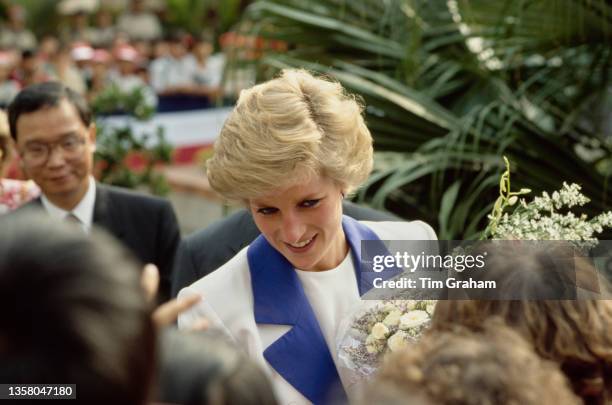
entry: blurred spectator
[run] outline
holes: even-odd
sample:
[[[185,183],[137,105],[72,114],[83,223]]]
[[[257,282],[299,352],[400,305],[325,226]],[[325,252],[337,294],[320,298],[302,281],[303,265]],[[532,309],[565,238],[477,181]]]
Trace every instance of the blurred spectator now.
[[[72,45],[71,56],[72,60],[75,66],[86,83],[90,83],[92,74],[92,60],[94,56],[94,50],[88,43],[84,42],[77,42]]]
[[[420,340],[399,351],[389,354],[370,385],[365,397],[361,399],[360,404],[403,405],[519,405],[577,405],[582,402],[571,392],[568,382],[554,363],[541,359],[519,335],[499,322],[488,321],[475,331],[456,325],[450,325],[445,329],[438,329],[422,336]]]
[[[87,89],[85,80],[79,70],[73,62],[71,49],[66,46],[62,46],[51,61],[49,75],[51,79],[59,81],[78,93],[82,95],[85,95]]]
[[[111,11],[105,8],[101,8],[95,15],[95,26],[90,28],[90,35],[89,42],[95,47],[109,47],[111,46],[116,34],[116,29]]]
[[[37,45],[37,40],[33,33],[25,27],[26,11],[21,5],[13,4],[7,7],[8,22],[0,30],[0,48],[15,48],[22,51],[35,49]]]
[[[46,35],[41,39],[40,44],[38,50],[38,56],[42,63],[51,63],[51,61],[57,52],[60,46],[59,40],[54,36],[50,35]]]
[[[74,224],[54,222],[50,218],[22,214],[0,217],[0,331],[0,381],[18,384],[75,384],[76,403],[92,405],[121,404],[143,405],[147,403],[154,373],[155,359],[156,331],[150,316],[150,307],[140,286],[140,269],[131,255],[112,238],[95,229],[87,239]]]
[[[9,132],[8,120],[4,110],[0,110],[0,215],[13,210],[39,195],[40,191],[33,181],[26,181],[4,178],[7,168],[11,165],[13,155],[12,151],[13,145]]]
[[[100,0],[62,0],[57,3],[57,10],[60,14],[65,15],[73,15],[79,13],[83,13],[88,15],[93,13],[98,8],[100,4]]]
[[[115,54],[118,49],[127,46],[131,46],[131,42],[127,35],[128,34],[126,34],[122,32],[117,32],[117,34],[114,38],[111,47],[107,49],[113,54]]]
[[[57,4],[58,13],[64,16],[66,22],[59,29],[59,35],[63,43],[70,44],[77,42],[93,43],[96,38],[97,31],[91,26],[90,17],[99,7],[99,0],[63,0]]]
[[[193,93],[206,96],[212,99],[216,99],[220,92],[225,59],[223,54],[212,54],[214,48],[212,42],[205,38],[195,41],[192,50],[192,55],[193,71],[192,75],[194,83],[194,88]]]
[[[69,44],[75,42],[91,42],[91,28],[89,22],[89,18],[88,14],[81,10],[76,10],[76,11],[67,15],[68,23],[60,28],[60,37],[63,42]]]
[[[18,82],[14,81],[10,77],[14,64],[14,59],[12,54],[8,52],[0,52],[0,108],[6,108],[19,91],[20,88]]]
[[[8,120],[5,110],[0,109],[0,179],[3,178],[7,167],[11,160],[12,156],[12,143],[9,131]]]
[[[187,57],[187,50],[183,40],[183,36],[178,33],[174,33],[168,37],[169,49],[168,56],[159,58],[153,61],[150,66],[152,86],[158,95],[166,95],[189,94],[194,83],[193,78],[193,60]]]
[[[161,59],[169,57],[170,51],[170,47],[169,42],[165,39],[161,39],[153,42],[151,59],[153,60],[157,59]]]
[[[152,41],[160,38],[162,34],[162,29],[158,17],[153,13],[145,9],[145,4],[144,0],[131,0],[129,11],[121,14],[117,23],[117,30],[126,33],[131,40],[147,40]]]
[[[235,64],[224,71],[225,78],[223,92],[225,98],[232,99],[237,99],[242,90],[253,86],[256,82],[257,70],[254,68],[255,64],[248,63],[246,64]],[[248,60],[256,53],[250,45],[258,43],[256,39],[232,31],[228,31],[220,36],[219,41],[224,55],[231,59],[242,60]]]
[[[139,74],[139,70],[140,56],[134,47],[128,46],[119,47],[115,52],[115,57],[117,69],[110,74],[110,82],[118,88],[122,93],[131,93],[138,89],[143,89],[146,104],[153,107],[157,106],[157,98],[152,90]]]
[[[15,72],[15,78],[18,82],[21,88],[23,88],[33,84],[44,82],[49,80],[49,76],[45,73],[43,64],[38,55],[34,51],[26,50],[21,53],[21,60]]]
[[[157,397],[158,402],[186,405],[273,405],[277,404],[271,385],[263,371],[236,348],[232,347],[220,337],[198,333],[187,334],[170,330],[161,336],[161,340]]]
[[[95,49],[92,60],[92,75],[89,84],[88,101],[91,103],[96,97],[101,92],[111,83],[110,81],[109,72],[111,60],[111,56],[109,52],[103,49]]]
[[[168,37],[169,50],[168,56],[155,59],[150,66],[151,83],[155,91],[159,95],[158,112],[190,110],[206,108],[210,106],[208,95],[212,90],[205,86],[198,86],[194,79],[195,60],[193,56],[187,53],[187,49],[184,42],[184,37],[177,32]]]
[[[152,45],[150,41],[143,40],[131,41],[132,45],[138,53],[140,60],[140,65],[148,68],[150,62],[153,58],[153,49]]]

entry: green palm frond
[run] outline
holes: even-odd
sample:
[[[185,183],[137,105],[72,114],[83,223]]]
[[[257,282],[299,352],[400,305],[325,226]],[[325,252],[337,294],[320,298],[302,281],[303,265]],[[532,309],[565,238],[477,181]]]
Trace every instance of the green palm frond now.
[[[504,170],[502,154],[513,162],[513,177],[518,187],[528,187],[536,192],[558,188],[563,181],[579,183],[592,202],[587,211],[600,211],[609,205],[608,177],[612,172],[612,134],[605,131],[612,104],[612,97],[608,96],[612,74],[611,62],[612,6],[602,0],[552,0],[533,2],[513,0],[503,2],[455,0],[441,1],[411,0],[319,0],[308,2],[293,0],[256,1],[247,9],[243,21],[251,33],[288,42],[290,50],[281,54],[268,54],[259,61],[261,79],[267,79],[281,68],[298,67],[331,76],[365,100],[367,123],[375,138],[376,170],[356,198],[377,207],[389,209],[406,218],[419,217],[434,224],[442,238],[476,238],[486,224],[486,217],[496,197],[498,175]]]

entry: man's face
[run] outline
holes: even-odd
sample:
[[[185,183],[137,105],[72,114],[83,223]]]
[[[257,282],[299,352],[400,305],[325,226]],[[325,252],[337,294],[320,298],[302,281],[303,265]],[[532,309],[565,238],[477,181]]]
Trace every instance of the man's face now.
[[[76,108],[69,101],[64,99],[56,106],[46,107],[37,111],[20,115],[16,123],[17,135],[17,148],[22,159],[24,170],[37,184],[50,201],[67,210],[74,208],[86,193],[93,164],[93,153],[95,149],[95,126],[86,127],[81,120]],[[40,155],[42,150],[43,159]]]
[[[134,73],[136,69],[136,65],[133,62],[129,61],[121,60],[123,61],[119,61],[118,66],[119,73],[122,75],[130,75]]]
[[[179,59],[186,55],[186,51],[185,46],[179,41],[175,42],[170,43],[170,48],[169,48],[171,56],[177,59]]]
[[[208,58],[211,54],[213,50],[212,44],[211,44],[207,42],[200,42],[194,47],[193,52],[195,55],[203,59],[204,59]]]
[[[0,82],[4,82],[8,77],[9,79],[10,71],[10,66],[7,64],[0,64]]]
[[[22,69],[28,74],[32,74],[32,73],[36,72],[39,67],[39,61],[37,57],[36,56],[33,56],[22,59],[21,64]]]

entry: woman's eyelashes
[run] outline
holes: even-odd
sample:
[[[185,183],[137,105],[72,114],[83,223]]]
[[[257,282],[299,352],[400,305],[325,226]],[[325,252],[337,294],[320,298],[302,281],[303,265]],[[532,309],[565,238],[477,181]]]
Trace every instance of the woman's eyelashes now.
[[[264,207],[258,209],[257,212],[264,215],[270,215],[278,211],[278,209],[273,207]]]
[[[322,199],[323,198],[318,198],[320,199],[311,199],[305,200],[299,203],[298,206],[300,208],[313,208],[319,205],[319,204]],[[278,208],[272,207],[263,207],[258,209],[257,208],[257,213],[264,215],[271,215],[276,213],[279,211]]]
[[[308,199],[310,200],[305,200],[300,203],[300,207],[309,208],[317,206],[321,200],[322,199]]]

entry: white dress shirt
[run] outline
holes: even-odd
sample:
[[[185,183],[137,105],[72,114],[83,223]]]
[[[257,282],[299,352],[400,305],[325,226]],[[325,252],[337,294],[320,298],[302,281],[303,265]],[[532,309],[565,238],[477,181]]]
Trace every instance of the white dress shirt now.
[[[80,222],[80,224],[85,232],[88,234],[92,226],[96,192],[96,186],[94,178],[90,175],[89,179],[89,183],[87,191],[84,196],[74,209],[70,211],[67,211],[55,205],[43,194],[41,196],[42,203],[45,209],[50,216],[59,220],[65,220],[68,215],[73,214]]]

